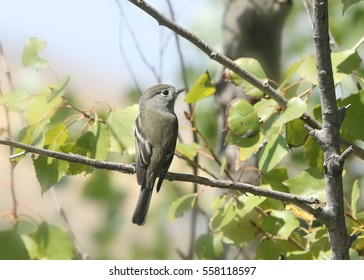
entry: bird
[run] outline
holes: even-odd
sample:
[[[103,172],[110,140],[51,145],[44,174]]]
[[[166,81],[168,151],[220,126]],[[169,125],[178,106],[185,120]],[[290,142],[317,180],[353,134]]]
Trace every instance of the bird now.
[[[176,145],[178,132],[178,119],[174,111],[175,101],[180,93],[184,91],[184,88],[178,89],[168,84],[157,84],[147,89],[142,95],[139,102],[139,114],[136,119],[134,125],[135,148],[136,162],[135,166],[136,172],[137,182],[140,187],[140,192],[136,207],[131,222],[140,226],[145,224],[148,211],[156,179],[159,178],[156,189],[159,192],[166,173],[172,162]]]

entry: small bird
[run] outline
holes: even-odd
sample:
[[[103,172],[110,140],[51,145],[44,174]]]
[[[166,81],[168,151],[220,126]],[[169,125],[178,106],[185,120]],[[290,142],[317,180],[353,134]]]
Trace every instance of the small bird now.
[[[136,208],[132,218],[132,222],[138,225],[143,225],[145,222],[153,191],[156,178],[159,177],[156,190],[159,192],[165,175],[172,161],[174,154],[178,132],[178,120],[174,110],[175,101],[178,96],[185,89],[179,89],[167,84],[158,84],[147,89],[141,97],[139,104],[139,114],[134,124],[134,131],[136,151],[136,171],[137,181],[141,188]]]

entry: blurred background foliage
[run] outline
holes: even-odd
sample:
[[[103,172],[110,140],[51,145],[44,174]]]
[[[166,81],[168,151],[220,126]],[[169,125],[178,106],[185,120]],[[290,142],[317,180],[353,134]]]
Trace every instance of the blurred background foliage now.
[[[327,237],[323,228],[307,214],[294,207],[282,212],[282,203],[260,197],[236,195],[202,186],[197,195],[191,194],[194,186],[179,182],[165,182],[161,192],[154,196],[146,225],[140,228],[130,223],[139,190],[134,176],[104,171],[34,155],[17,156],[10,164],[8,148],[1,146],[0,201],[0,259],[70,259],[87,257],[93,259],[165,259],[196,258],[203,259],[228,258],[248,258],[269,259],[288,258],[317,259],[329,257]],[[131,126],[137,112],[136,102],[139,98],[139,90],[158,82],[158,78],[165,79],[176,85],[184,85],[172,32],[156,26],[151,36],[161,38],[158,45],[148,45],[148,36],[144,36],[136,26],[150,23],[143,20],[149,16],[141,13],[136,17],[128,17],[124,12],[132,5],[126,1],[120,6],[114,3],[114,11],[118,11],[122,32],[133,31],[139,40],[127,39],[140,48],[141,52],[120,43],[120,47],[127,57],[139,56],[140,62],[127,60],[122,63],[120,72],[133,73],[139,84],[133,84],[131,76],[119,91],[120,95],[111,100],[104,91],[92,96],[72,88],[73,75],[66,70],[58,72],[51,62],[57,58],[43,55],[46,38],[28,40],[34,52],[22,57],[24,67],[30,65],[37,68],[31,76],[42,83],[42,89],[35,91],[17,84],[16,71],[12,72],[15,62],[8,61],[16,88],[6,87],[8,77],[1,67],[2,104],[10,109],[11,137],[25,143],[110,161],[129,163],[134,162]],[[282,76],[286,77],[291,65],[314,54],[311,24],[307,10],[301,1],[293,1],[293,7],[284,26],[282,48]],[[173,3],[176,15],[184,20],[186,27],[221,51],[223,45],[221,32],[223,1],[204,1],[199,13],[189,17],[190,1],[182,1],[178,4]],[[330,4],[330,28],[339,50],[350,50],[364,35],[364,6],[362,1],[348,8],[344,14],[341,0],[332,0]],[[316,171],[308,170],[301,179],[305,184],[300,185],[293,181],[281,183],[307,169],[304,147],[299,147],[287,149],[287,155],[276,169],[268,170],[262,179],[263,186],[273,184],[281,191],[287,191],[293,186],[299,191],[307,186],[307,180],[316,176]],[[348,220],[348,228],[362,230],[363,215],[363,161],[353,156],[347,162],[344,177],[345,199],[350,209],[353,200],[358,201],[355,211],[358,215]],[[218,153],[219,131],[215,99],[211,95],[196,103],[194,118],[195,124],[211,149]],[[222,69],[189,43],[181,40],[189,88],[208,70],[212,80],[216,81]],[[180,122],[180,140],[187,145],[192,159],[199,151],[200,164],[218,177],[222,177],[224,160],[219,164],[212,160],[208,150],[193,147],[190,123],[183,113],[189,109],[181,97],[175,106]],[[337,96],[345,98],[358,91],[348,76],[337,88]],[[185,161],[186,152],[179,151],[180,157],[175,157],[170,171],[193,173]],[[307,112],[314,116],[319,99],[317,89],[313,89],[307,104]],[[352,252],[353,259],[363,255],[363,239],[359,239]],[[301,83],[289,90],[287,94],[305,91],[311,84]],[[191,223],[194,205],[197,212],[195,234],[191,234]],[[12,188],[16,191],[17,217],[13,215]],[[5,118],[1,117],[1,137],[7,137]],[[356,71],[363,77],[364,69],[362,62]],[[15,93],[10,101],[5,98],[8,92]],[[358,47],[359,56],[363,57],[364,47]],[[314,162],[315,167],[321,167],[323,162]],[[157,75],[152,74],[151,68],[157,69]],[[9,46],[4,45],[5,57]],[[102,88],[103,76],[98,78]],[[58,47],[50,44],[45,49]],[[161,6],[167,15],[167,6]],[[230,223],[235,219],[239,219],[239,223]],[[130,55],[131,49],[138,54]],[[154,60],[157,53],[160,61]],[[200,175],[208,176],[201,170]],[[141,59],[141,53],[147,57]],[[309,251],[304,246],[311,246]],[[353,187],[356,192],[353,198]]]

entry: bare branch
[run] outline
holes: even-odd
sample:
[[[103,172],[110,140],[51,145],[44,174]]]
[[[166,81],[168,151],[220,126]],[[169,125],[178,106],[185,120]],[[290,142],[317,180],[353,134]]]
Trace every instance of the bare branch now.
[[[320,210],[309,205],[319,204],[320,203],[316,198],[312,197],[309,198],[288,193],[281,192],[264,188],[249,184],[227,180],[221,180],[188,174],[176,173],[168,172],[164,178],[170,181],[178,181],[194,183],[222,189],[226,189],[237,190],[244,193],[249,193],[255,195],[272,198],[279,201],[291,203],[299,207],[312,215],[317,216]],[[87,157],[74,154],[68,154],[35,147],[17,142],[9,139],[0,138],[0,144],[20,148],[32,153],[50,157],[71,162],[83,164],[99,169],[104,169],[117,171],[128,174],[134,174],[135,172],[134,164],[127,164],[103,161],[99,160],[91,159]]]

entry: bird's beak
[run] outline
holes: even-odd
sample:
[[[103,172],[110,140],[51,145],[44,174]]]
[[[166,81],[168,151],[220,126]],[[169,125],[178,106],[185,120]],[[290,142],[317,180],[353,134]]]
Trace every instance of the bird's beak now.
[[[186,90],[183,88],[180,89],[178,89],[174,92],[177,94],[181,93],[182,92]]]

